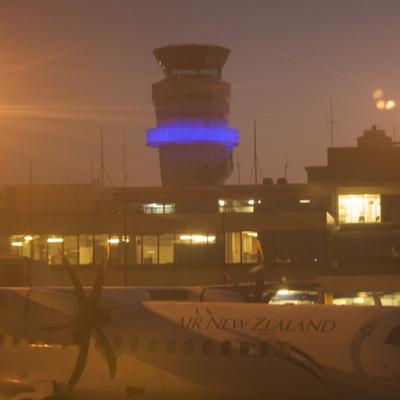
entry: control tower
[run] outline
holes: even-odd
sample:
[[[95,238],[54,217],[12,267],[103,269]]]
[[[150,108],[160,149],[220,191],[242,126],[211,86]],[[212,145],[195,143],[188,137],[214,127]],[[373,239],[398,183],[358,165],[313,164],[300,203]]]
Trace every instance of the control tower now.
[[[147,130],[147,146],[159,149],[162,186],[223,184],[233,171],[232,155],[234,147],[239,144],[239,131],[229,127],[230,84],[221,80],[221,71],[231,50],[219,46],[190,44],[168,46],[155,49],[154,54],[165,75],[164,79],[152,85],[152,98],[156,113],[157,127]]]

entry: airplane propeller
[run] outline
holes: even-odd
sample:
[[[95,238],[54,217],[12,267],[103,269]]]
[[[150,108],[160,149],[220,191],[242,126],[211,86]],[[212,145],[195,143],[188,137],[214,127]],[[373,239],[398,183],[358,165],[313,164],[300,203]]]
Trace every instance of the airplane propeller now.
[[[76,327],[74,341],[79,347],[79,353],[72,373],[68,381],[67,391],[73,390],[80,379],[86,366],[90,344],[90,340],[93,334],[96,338],[96,346],[103,351],[108,367],[110,377],[112,378],[116,375],[117,364],[116,357],[109,341],[105,335],[101,327],[109,322],[111,318],[109,310],[99,305],[109,263],[109,249],[105,261],[99,269],[92,290],[88,296],[83,288],[74,268],[70,265],[67,259],[63,256],[63,262],[73,286],[78,305],[76,317],[72,322],[54,327],[43,328],[42,330],[53,331]]]

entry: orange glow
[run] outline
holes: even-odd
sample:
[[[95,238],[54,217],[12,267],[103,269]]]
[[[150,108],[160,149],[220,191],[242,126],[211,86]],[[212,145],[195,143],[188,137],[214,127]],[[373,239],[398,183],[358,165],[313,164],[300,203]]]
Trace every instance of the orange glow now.
[[[376,107],[380,110],[386,109],[385,108],[386,104],[384,100],[380,100],[376,103]]]
[[[374,91],[372,95],[374,99],[378,99],[382,97],[383,95],[383,91],[381,89],[378,89],[374,90]]]

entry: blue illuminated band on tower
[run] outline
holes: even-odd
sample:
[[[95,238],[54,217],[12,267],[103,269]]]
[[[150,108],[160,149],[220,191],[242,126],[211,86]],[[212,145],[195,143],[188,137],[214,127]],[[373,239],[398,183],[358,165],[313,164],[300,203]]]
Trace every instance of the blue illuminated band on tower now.
[[[240,141],[239,131],[235,129],[227,127],[221,127],[191,126],[193,127],[185,126],[181,127],[177,126],[171,127],[163,127],[148,129],[146,133],[146,142],[149,147],[157,148],[164,145],[173,144],[184,144],[207,143],[213,143],[223,145],[227,147],[234,147],[238,145]]]

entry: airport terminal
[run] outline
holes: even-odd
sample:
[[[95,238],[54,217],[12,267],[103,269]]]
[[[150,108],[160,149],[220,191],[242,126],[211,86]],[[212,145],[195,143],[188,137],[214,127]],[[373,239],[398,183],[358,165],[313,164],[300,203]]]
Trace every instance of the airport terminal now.
[[[247,271],[254,265],[265,263],[265,279],[273,281],[314,279],[319,276],[400,276],[400,145],[375,125],[361,133],[354,147],[328,147],[326,166],[306,166],[307,183],[289,183],[285,177],[274,180],[265,177],[262,182],[250,185],[224,185],[233,170],[232,157],[235,147],[240,145],[240,134],[229,122],[230,84],[222,79],[222,68],[229,55],[229,49],[217,46],[199,45],[176,45],[155,49],[154,54],[165,78],[153,85],[152,98],[155,109],[155,125],[146,132],[147,145],[159,152],[161,187],[107,187],[101,184],[29,185],[6,186],[1,190],[0,207],[2,223],[0,227],[0,247],[2,254],[26,257],[34,263],[48,264],[62,283],[66,279],[63,264],[67,262],[76,268],[83,282],[90,284],[97,267],[103,262],[104,248],[110,246],[110,267],[108,282],[114,285],[195,285],[225,283],[228,275],[238,280],[247,279]]]

